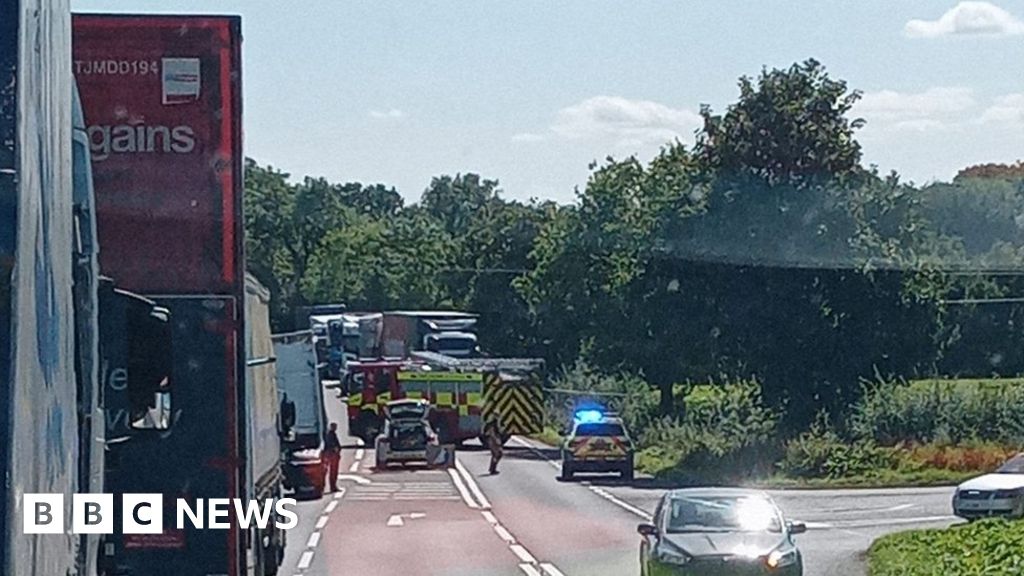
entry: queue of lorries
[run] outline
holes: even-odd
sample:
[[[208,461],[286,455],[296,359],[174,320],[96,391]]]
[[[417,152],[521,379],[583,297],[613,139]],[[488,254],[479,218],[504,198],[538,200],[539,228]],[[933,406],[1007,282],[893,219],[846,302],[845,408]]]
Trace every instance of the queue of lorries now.
[[[23,0],[2,4],[0,163],[0,433],[0,469],[8,487],[0,501],[0,573],[26,575],[266,576],[278,573],[287,535],[274,523],[222,530],[166,529],[158,534],[23,534],[23,494],[60,494],[68,503],[76,493],[161,494],[165,500],[226,498],[260,502],[280,498],[288,488],[322,493],[325,411],[319,377],[318,342],[333,329],[313,323],[309,332],[271,335],[268,293],[245,269],[242,189],[240,23],[237,17],[71,14],[68,0]],[[420,397],[439,409],[444,433],[479,436],[481,411],[515,410],[515,423],[531,426],[540,421],[540,406],[524,409],[513,389],[539,389],[539,378],[522,378],[521,361],[478,358],[469,314],[378,313],[356,324],[357,342],[336,365],[335,375],[349,384],[349,417],[369,438],[382,428],[381,401]],[[469,365],[447,365],[453,350]],[[61,522],[71,526],[71,507],[66,507]],[[344,341],[346,325],[332,327]],[[437,358],[415,358],[420,351]]]
[[[266,290],[244,272],[242,193],[240,23],[235,17],[98,15],[72,15],[67,0],[24,0],[0,3],[0,99],[0,389],[0,471],[7,485],[0,503],[0,573],[23,576],[82,575],[275,575],[283,555],[286,534],[274,523],[221,530],[174,529],[174,506],[164,505],[164,530],[158,534],[25,534],[22,527],[25,493],[59,494],[68,503],[77,493],[161,494],[165,500],[231,498],[262,503],[283,495],[282,444],[302,436],[294,420],[295,406],[279,398]],[[70,504],[58,520],[71,527]]]

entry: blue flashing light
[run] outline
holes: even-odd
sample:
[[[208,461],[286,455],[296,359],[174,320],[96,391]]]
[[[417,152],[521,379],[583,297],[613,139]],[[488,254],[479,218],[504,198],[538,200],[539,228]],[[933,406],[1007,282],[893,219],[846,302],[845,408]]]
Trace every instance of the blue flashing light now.
[[[603,418],[603,414],[600,410],[592,409],[586,409],[584,410],[580,410],[575,413],[575,421],[582,423],[593,423],[600,422]]]

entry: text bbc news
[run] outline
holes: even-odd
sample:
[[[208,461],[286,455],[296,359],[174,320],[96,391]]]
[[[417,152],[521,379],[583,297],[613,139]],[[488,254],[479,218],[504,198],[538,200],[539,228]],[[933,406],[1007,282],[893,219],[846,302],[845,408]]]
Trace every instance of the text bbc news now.
[[[242,530],[254,526],[264,529],[272,522],[278,528],[288,530],[298,525],[298,516],[292,508],[296,505],[296,499],[288,498],[247,501],[240,499],[217,498],[188,500],[179,498],[175,502],[176,529],[182,530],[189,526],[199,529],[228,529],[234,521]],[[164,496],[160,494],[123,494],[121,500],[121,534],[161,534],[164,530]],[[71,512],[72,532],[78,534],[114,534],[114,494],[73,494]],[[23,494],[23,533],[28,534],[66,533],[63,494]]]

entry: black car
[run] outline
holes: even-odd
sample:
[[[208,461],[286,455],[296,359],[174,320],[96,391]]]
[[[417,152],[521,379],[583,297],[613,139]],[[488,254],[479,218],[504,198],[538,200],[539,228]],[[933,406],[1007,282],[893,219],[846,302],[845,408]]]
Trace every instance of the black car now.
[[[761,491],[733,488],[692,488],[672,491],[665,494],[659,502],[652,523],[638,525],[638,531],[642,537],[640,549],[641,576],[733,576],[760,575],[803,576],[802,556],[791,536],[807,531],[805,524],[785,521],[779,509],[768,495]]]

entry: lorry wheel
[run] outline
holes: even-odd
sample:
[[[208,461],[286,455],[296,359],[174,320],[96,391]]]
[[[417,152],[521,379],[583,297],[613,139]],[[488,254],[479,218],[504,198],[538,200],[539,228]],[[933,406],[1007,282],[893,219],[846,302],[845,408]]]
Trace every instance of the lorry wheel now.
[[[280,564],[283,562],[283,548],[275,543],[271,543],[269,547],[264,550],[263,561],[263,576],[277,576]]]
[[[563,460],[561,471],[561,479],[567,481],[573,479],[574,475],[574,471],[571,465]]]

